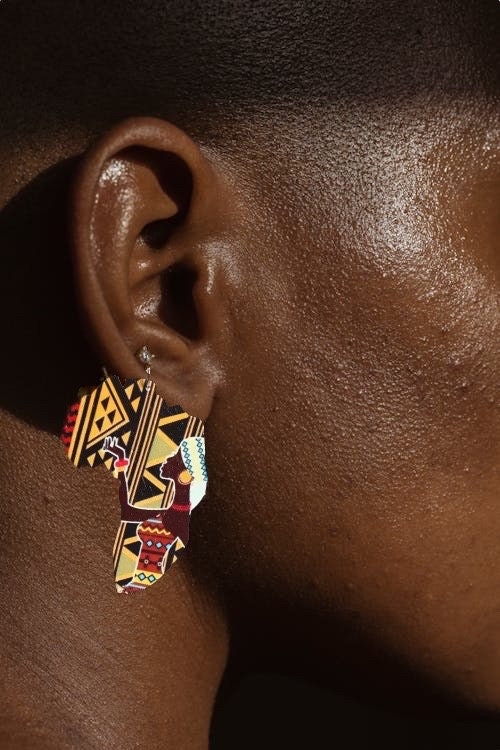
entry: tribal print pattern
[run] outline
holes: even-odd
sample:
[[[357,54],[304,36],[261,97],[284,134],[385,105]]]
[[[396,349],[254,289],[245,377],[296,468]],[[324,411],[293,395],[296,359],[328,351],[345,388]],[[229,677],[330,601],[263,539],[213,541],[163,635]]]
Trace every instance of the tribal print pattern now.
[[[156,582],[178,558],[188,544],[190,513],[205,495],[208,478],[205,461],[204,424],[201,420],[188,414],[179,406],[168,406],[156,392],[154,382],[141,379],[121,381],[118,376],[110,376],[96,387],[83,393],[78,403],[72,405],[68,411],[61,437],[69,458],[76,467],[104,464],[120,482],[119,491],[121,518],[113,550],[113,562],[116,587],[119,592],[129,593],[142,590]]]

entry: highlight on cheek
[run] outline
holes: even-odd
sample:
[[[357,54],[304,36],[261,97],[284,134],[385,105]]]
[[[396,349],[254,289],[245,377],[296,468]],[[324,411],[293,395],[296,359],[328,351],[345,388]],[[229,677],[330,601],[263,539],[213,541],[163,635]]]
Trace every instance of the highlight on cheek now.
[[[115,583],[118,593],[130,593],[140,591],[157,582],[186,548],[189,538],[190,512],[205,496],[208,479],[205,460],[204,425],[201,420],[188,414],[179,406],[169,406],[156,392],[154,383],[145,379],[121,379],[114,374],[94,388],[82,392],[80,400],[69,408],[61,437],[69,459],[76,467],[104,465],[119,481],[119,495],[121,517],[113,548],[113,563]]]

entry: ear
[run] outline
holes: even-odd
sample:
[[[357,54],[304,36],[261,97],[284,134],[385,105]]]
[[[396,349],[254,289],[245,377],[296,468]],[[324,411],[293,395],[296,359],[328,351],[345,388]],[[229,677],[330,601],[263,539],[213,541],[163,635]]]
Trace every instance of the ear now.
[[[137,359],[136,353],[145,344],[154,355],[151,374],[159,392],[168,403],[181,405],[186,411],[203,419],[207,418],[220,377],[220,364],[213,343],[223,329],[224,313],[213,256],[209,249],[224,230],[222,190],[214,168],[195,143],[182,131],[169,122],[151,118],[130,118],[109,131],[82,159],[75,182],[70,218],[77,290],[83,320],[90,339],[103,365],[122,377],[145,377],[144,367]]]

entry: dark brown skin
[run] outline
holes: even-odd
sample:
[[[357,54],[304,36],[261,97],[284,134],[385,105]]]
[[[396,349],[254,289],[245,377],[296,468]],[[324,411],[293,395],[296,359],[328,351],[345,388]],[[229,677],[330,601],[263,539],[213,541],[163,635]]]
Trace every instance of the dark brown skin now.
[[[0,746],[40,749],[146,747],[206,748],[213,702],[228,658],[230,633],[237,651],[241,641],[265,663],[318,676],[347,691],[363,685],[369,700],[385,692],[388,701],[415,704],[437,694],[467,710],[500,714],[500,431],[498,386],[500,373],[500,119],[497,104],[484,95],[448,99],[438,91],[408,99],[363,103],[337,103],[334,114],[324,108],[300,123],[301,138],[247,128],[252,144],[243,158],[201,145],[169,120],[136,116],[103,131],[96,144],[80,133],[48,135],[44,142],[0,143],[0,243],[15,260],[36,257],[37,278],[15,271],[3,293],[2,316],[8,342],[15,317],[14,359],[4,350],[4,368],[12,370],[11,389],[5,386],[0,415],[0,476],[3,517],[1,619],[3,701],[1,711]],[[190,546],[182,560],[149,592],[129,598],[115,594],[111,571],[111,549],[118,517],[118,486],[105,470],[75,470],[66,459],[54,427],[76,389],[98,375],[98,363],[127,378],[144,374],[135,354],[144,343],[156,355],[152,374],[163,398],[206,420],[209,495],[193,515]],[[33,196],[21,191],[50,166],[80,155]],[[70,291],[65,261],[48,260],[48,248],[56,259],[71,256],[75,282]],[[43,406],[23,406],[38,379]],[[58,293],[64,300],[63,315],[56,314]],[[71,190],[69,218],[65,213],[67,189]],[[173,294],[168,269],[181,290]],[[80,337],[83,329],[93,355]]]

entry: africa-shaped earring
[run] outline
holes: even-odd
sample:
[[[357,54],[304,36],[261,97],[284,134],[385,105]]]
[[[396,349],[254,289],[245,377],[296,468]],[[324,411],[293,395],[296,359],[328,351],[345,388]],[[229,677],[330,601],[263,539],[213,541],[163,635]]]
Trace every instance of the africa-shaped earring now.
[[[147,378],[121,380],[117,375],[107,375],[97,387],[80,390],[79,401],[69,408],[61,437],[69,458],[76,467],[105,465],[119,481],[119,495],[121,518],[113,549],[113,563],[116,588],[119,593],[137,592],[155,583],[178,558],[188,544],[190,512],[204,497],[208,480],[205,459],[204,423],[178,406],[170,406],[157,394],[155,384],[151,377],[151,366],[154,357],[145,346],[136,355],[145,366]]]

